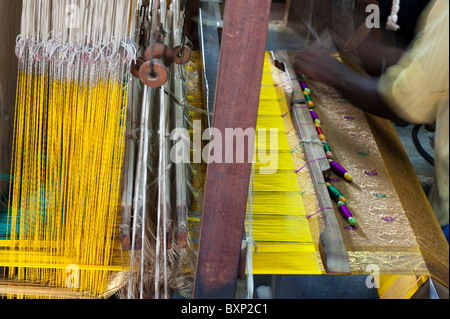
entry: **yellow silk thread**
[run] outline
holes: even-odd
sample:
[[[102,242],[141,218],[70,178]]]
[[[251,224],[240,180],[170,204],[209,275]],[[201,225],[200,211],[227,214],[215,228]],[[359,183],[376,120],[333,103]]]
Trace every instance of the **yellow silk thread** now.
[[[294,167],[293,156],[290,151],[292,147],[288,140],[286,122],[281,115],[286,113],[288,109],[284,91],[278,80],[275,84],[274,75],[275,70],[269,54],[267,52],[264,65],[258,115],[257,130],[263,129],[267,132],[274,129],[278,131],[276,138],[278,142],[276,149],[270,143],[269,133],[267,133],[265,144],[260,142],[261,135],[257,134],[256,152],[264,152],[268,154],[272,154],[269,158],[278,162],[277,169],[273,174],[264,174],[260,168],[266,167],[271,163],[261,163],[260,158],[256,155],[252,220],[252,226],[246,219],[246,229],[251,226],[253,231],[253,239],[256,243],[253,254],[253,274],[318,274],[322,273],[317,256],[317,247],[313,240],[307,216],[311,207],[305,205],[301,191],[311,186],[300,183]]]
[[[88,296],[98,296],[107,290],[110,272],[123,270],[120,257],[119,222],[119,191],[124,148],[125,123],[128,86],[116,79],[100,79],[95,83],[79,83],[72,79],[50,79],[47,72],[28,73],[20,69],[18,76],[18,91],[16,105],[12,167],[13,178],[10,187],[10,203],[8,219],[10,226],[11,237],[0,241],[0,266],[6,267],[4,277],[21,282],[31,282],[53,288],[71,288]],[[76,287],[68,286],[68,279],[74,269],[78,272]],[[34,297],[20,294],[14,297]]]

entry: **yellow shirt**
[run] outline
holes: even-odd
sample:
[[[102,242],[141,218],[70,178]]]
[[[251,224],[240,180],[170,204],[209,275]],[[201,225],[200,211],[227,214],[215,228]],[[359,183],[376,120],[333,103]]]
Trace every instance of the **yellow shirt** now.
[[[449,221],[449,79],[449,0],[434,0],[428,7],[422,16],[419,31],[416,39],[409,50],[401,59],[397,65],[390,67],[380,80],[378,88],[380,93],[398,116],[411,123],[423,124],[436,122],[435,151],[436,184],[438,196],[431,200],[431,204],[441,226],[447,225]]]

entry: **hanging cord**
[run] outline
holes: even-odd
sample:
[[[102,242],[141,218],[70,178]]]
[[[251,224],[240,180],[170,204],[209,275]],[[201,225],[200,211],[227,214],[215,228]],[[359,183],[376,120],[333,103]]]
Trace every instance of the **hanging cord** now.
[[[433,166],[434,166],[434,158],[427,152],[425,150],[422,146],[420,142],[418,137],[418,133],[422,125],[415,125],[412,132],[412,136],[413,142],[417,150],[422,157],[429,163]]]
[[[185,0],[184,5],[183,21],[182,32],[182,38],[180,46],[181,48],[180,53],[181,51],[181,57],[183,57],[185,44],[186,42],[186,23],[187,11],[188,5],[187,7],[188,0]]]
[[[150,55],[150,73],[153,77],[157,77],[154,71],[154,63],[153,59],[155,46],[158,41],[164,42],[164,40],[166,33],[164,30],[162,22],[162,17],[160,16],[164,13],[162,11],[158,15],[158,11],[160,8],[160,0],[152,1],[152,8],[151,12],[152,24],[152,30],[150,38],[150,48],[151,46]]]
[[[158,30],[155,30],[152,27],[152,31],[150,37],[150,45],[151,49],[150,54],[150,71],[152,76],[155,76],[154,69],[153,55],[157,37],[158,37]],[[152,8],[150,13],[152,21],[152,25],[157,26],[157,29],[159,28],[158,9],[155,5],[159,5],[159,0],[156,4],[153,0],[152,3]]]
[[[142,5],[139,10],[139,17],[143,18],[140,26],[139,37],[139,47],[138,51],[139,51],[144,47],[146,46],[146,40],[145,36],[146,32],[145,31],[145,24],[147,17],[147,7],[144,5]]]

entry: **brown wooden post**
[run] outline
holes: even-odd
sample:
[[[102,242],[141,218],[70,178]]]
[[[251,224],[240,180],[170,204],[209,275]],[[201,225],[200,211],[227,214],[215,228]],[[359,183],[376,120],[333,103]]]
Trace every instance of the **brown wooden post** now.
[[[225,163],[225,151],[222,155],[222,163],[210,163],[207,170],[204,197],[202,222],[196,273],[193,297],[199,299],[230,299],[235,297],[236,285],[246,209],[251,168],[251,159],[246,154],[244,163]],[[225,150],[225,129],[233,129],[240,128],[244,130],[256,127],[263,67],[270,14],[271,0],[227,0],[224,17],[221,53],[216,89],[216,97],[213,123],[213,127],[222,133],[222,149]],[[252,140],[244,148],[236,152],[248,154],[248,145],[254,145]]]

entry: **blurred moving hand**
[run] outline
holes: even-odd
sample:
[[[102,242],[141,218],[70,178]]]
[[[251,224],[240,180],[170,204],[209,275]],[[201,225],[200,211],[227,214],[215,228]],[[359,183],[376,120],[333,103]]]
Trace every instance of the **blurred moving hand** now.
[[[308,48],[301,50],[295,55],[294,68],[297,74],[307,76],[310,80],[323,83],[336,89],[339,91],[356,106],[362,110],[381,117],[393,120],[401,120],[391,110],[387,103],[382,98],[378,92],[378,77],[368,77],[360,73],[341,63],[330,55],[328,51]]]
[[[314,81],[321,82],[330,86],[336,87],[336,83],[345,71],[346,67],[330,55],[327,51],[307,48],[298,52],[295,57],[294,70],[299,74],[307,76],[310,79]]]

